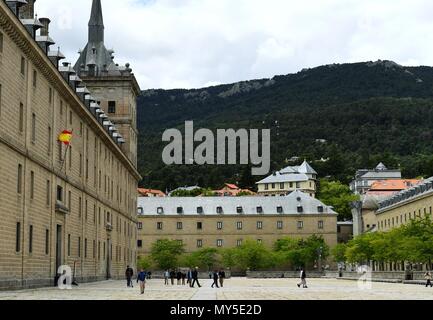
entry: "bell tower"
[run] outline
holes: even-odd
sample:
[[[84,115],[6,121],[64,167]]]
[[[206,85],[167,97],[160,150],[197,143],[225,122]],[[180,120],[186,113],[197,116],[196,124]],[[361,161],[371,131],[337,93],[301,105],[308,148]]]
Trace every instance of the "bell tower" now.
[[[138,138],[137,121],[137,98],[141,91],[137,81],[128,62],[125,66],[120,66],[114,62],[114,51],[106,49],[104,41],[104,24],[102,11],[101,0],[93,0],[90,18],[88,25],[88,42],[84,49],[79,51],[80,56],[76,63],[74,68],[78,75],[86,85],[92,95],[100,104],[102,108],[116,127],[119,133],[123,137],[124,141],[122,148],[124,152],[134,165],[137,166],[137,142]]]

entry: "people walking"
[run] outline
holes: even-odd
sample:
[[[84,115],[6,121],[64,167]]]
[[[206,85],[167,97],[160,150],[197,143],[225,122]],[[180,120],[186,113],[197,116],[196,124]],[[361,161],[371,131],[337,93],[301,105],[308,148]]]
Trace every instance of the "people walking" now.
[[[128,265],[125,272],[125,276],[127,281],[127,287],[133,287],[132,280],[133,275],[134,273],[132,268]]]
[[[137,277],[137,283],[139,283],[140,287],[141,294],[144,294],[145,288],[146,278],[146,274],[142,268],[141,270]]]
[[[299,289],[302,284],[303,288],[308,288],[307,285],[306,279],[307,277],[306,273],[304,269],[301,269],[301,270],[300,274],[301,282],[297,284],[297,285]]]
[[[174,280],[176,276],[176,274],[174,270],[173,269],[170,273],[171,284],[173,287],[174,283]]]
[[[219,275],[217,271],[214,271],[213,274],[213,283],[211,287],[214,288],[215,284],[217,289],[218,288],[219,288],[218,282],[219,278]]]
[[[169,281],[170,273],[167,269],[164,273],[165,285],[169,285]]]
[[[224,281],[226,277],[225,271],[222,268],[219,273],[219,278],[220,286],[223,287],[224,287]]]
[[[192,285],[191,287],[195,288],[195,283],[197,283],[199,288],[201,287],[201,286],[198,279],[198,267],[196,267],[192,272],[192,276],[193,282],[192,280]]]
[[[212,280],[213,274],[210,270],[208,274],[210,280],[211,278]]]
[[[426,283],[426,287],[431,286],[429,287],[433,287],[432,280],[432,276],[430,272],[426,272],[425,275]]]

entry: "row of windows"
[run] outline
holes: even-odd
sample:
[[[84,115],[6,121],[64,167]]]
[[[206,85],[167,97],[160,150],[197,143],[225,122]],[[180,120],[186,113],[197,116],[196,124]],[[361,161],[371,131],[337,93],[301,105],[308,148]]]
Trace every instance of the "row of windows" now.
[[[301,183],[299,182],[293,183],[295,182],[290,182],[289,184],[289,188],[292,189],[295,187],[298,189],[302,188],[301,187]],[[277,185],[276,183],[272,183],[270,184],[265,184],[264,188],[266,189],[264,190],[269,190],[271,186],[271,189],[276,189]],[[279,183],[278,185],[280,190],[284,190],[285,188],[285,183]],[[312,183],[310,181],[310,188],[312,187]]]
[[[404,214],[405,215],[402,214],[399,216],[379,221],[379,229],[383,229],[390,228],[397,226],[401,224],[406,223],[410,220],[418,218],[422,218],[422,216],[427,217],[427,215],[432,215],[432,207],[429,207],[429,209],[425,208],[421,209],[418,210],[418,212],[416,211]]]
[[[258,221],[257,220],[256,225],[257,230],[261,230],[265,227],[263,221]],[[284,227],[284,222],[282,221],[277,221],[276,224],[276,228],[281,231]],[[156,225],[156,229],[159,230],[163,230],[164,226],[164,222],[157,222]],[[216,223],[216,228],[218,230],[223,230],[224,223],[221,221]],[[239,230],[243,230],[243,223],[242,221],[238,221],[237,223],[236,221],[236,229]],[[183,222],[177,222],[176,225],[176,229],[179,230],[183,230],[184,224]],[[203,222],[197,222],[196,225],[196,229],[199,230],[203,230]],[[299,229],[303,229],[304,227],[304,222],[302,221],[298,221],[297,224],[297,228]],[[322,230],[323,228],[324,230],[324,221],[320,220],[322,221],[318,221],[318,229]],[[143,223],[139,221],[138,226],[139,230],[143,229]]]
[[[126,262],[128,256],[132,261],[132,253],[131,249],[123,248],[120,246],[116,246],[116,252],[115,261],[122,261],[122,249],[123,251],[123,258]],[[16,252],[18,253],[22,251],[21,244],[21,224],[19,221],[16,226]],[[28,246],[28,251],[30,254],[33,253],[33,243],[34,231],[33,225],[29,225]],[[98,254],[98,260],[102,259],[101,258],[101,241],[98,241],[98,245],[96,248],[96,240],[93,240],[92,245],[92,255],[93,259],[96,259],[96,250]],[[44,252],[47,256],[50,252],[50,233],[47,228],[45,231],[45,245]],[[68,234],[67,241],[67,255],[68,257],[72,255],[71,247],[72,243],[71,234]],[[82,252],[82,241],[81,237],[78,237],[77,242],[77,256],[81,258]],[[88,258],[88,240],[86,237],[84,240],[84,258]],[[106,258],[106,244],[107,243],[103,242],[103,248],[102,252],[103,260],[107,259]],[[111,246],[111,257],[112,255],[112,244]]]
[[[224,239],[217,239],[215,243],[216,247],[221,248],[224,246]],[[203,248],[204,240],[202,239],[197,239],[196,242],[196,247],[199,248]],[[236,240],[236,246],[238,247],[242,246],[242,245],[244,241],[243,239],[240,239]],[[143,248],[144,245],[142,240],[138,240],[137,243],[137,247],[139,248]],[[257,243],[262,244],[263,242],[263,240],[261,239],[257,239]],[[183,240],[176,240],[179,244],[183,245]]]
[[[276,206],[276,213],[280,214],[284,214],[284,210],[282,206],[278,206],[277,208]],[[256,213],[259,214],[264,214],[264,210],[263,207],[259,206],[257,207],[256,208]],[[197,207],[196,209],[196,213],[199,214],[205,214],[204,209],[203,207]],[[236,213],[241,214],[245,212],[243,207],[241,206],[240,206],[236,208]],[[183,207],[177,207],[176,212],[177,210],[177,214],[181,215],[185,213]],[[217,207],[216,209],[216,213],[219,214],[224,214],[224,210],[223,207]],[[158,207],[157,210],[157,214],[161,215],[164,214],[164,208],[162,207]],[[299,205],[298,207],[297,205],[297,212],[303,214],[304,210],[303,206]],[[318,205],[317,210],[320,214],[324,212],[324,208],[323,206],[319,206]],[[138,212],[139,216],[144,214],[144,209],[142,208],[138,208]]]

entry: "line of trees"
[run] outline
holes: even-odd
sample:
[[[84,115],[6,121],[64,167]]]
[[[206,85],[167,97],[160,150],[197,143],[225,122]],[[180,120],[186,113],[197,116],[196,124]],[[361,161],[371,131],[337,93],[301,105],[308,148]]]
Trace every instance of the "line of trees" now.
[[[202,270],[211,270],[215,268],[230,268],[233,270],[244,271],[249,270],[253,271],[264,270],[293,270],[300,267],[304,267],[310,269],[319,267],[319,260],[324,261],[329,257],[330,251],[329,247],[321,236],[314,235],[306,239],[283,238],[275,242],[271,249],[262,244],[254,240],[248,239],[239,247],[226,249],[206,248],[190,253],[186,253],[184,245],[176,241],[166,239],[156,242],[152,245],[151,254],[145,257],[139,257],[138,262],[138,267],[145,269],[157,269],[161,270],[174,269],[180,267],[198,267]]]
[[[385,263],[394,266],[399,265],[402,270],[408,265],[412,265],[427,264],[432,265],[433,255],[433,222],[429,216],[422,219],[412,220],[409,224],[393,229],[388,232],[379,232],[363,234],[355,238],[346,244],[338,244],[332,251],[335,260],[339,262],[345,262],[355,264],[374,264],[380,270],[384,269]]]

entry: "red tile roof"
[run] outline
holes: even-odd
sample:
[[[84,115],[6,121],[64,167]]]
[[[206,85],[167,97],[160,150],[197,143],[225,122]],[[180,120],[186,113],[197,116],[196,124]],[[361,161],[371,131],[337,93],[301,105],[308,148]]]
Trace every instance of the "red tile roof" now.
[[[138,188],[138,192],[141,196],[148,197],[152,195],[158,197],[166,197],[166,194],[160,190],[150,189]]]
[[[401,179],[399,180],[385,180],[375,181],[372,185],[370,189],[370,191],[399,191],[407,189],[414,186],[415,185],[419,184],[422,180],[412,179]]]

